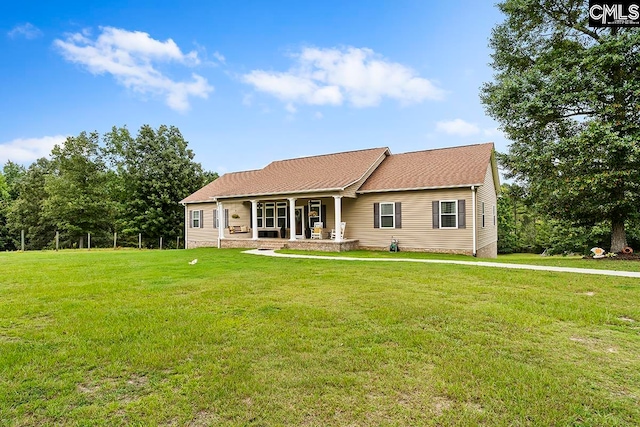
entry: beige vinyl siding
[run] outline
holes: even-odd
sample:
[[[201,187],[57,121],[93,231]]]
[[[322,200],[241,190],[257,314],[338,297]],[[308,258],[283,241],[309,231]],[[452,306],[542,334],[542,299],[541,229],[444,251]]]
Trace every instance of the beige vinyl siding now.
[[[213,228],[213,212],[216,208],[216,203],[198,203],[194,204],[186,204],[186,239],[188,248],[196,247],[204,243],[211,245],[216,242],[218,237],[217,230]],[[201,210],[203,214],[201,220],[203,225],[202,228],[192,228],[190,220],[192,211],[196,211]]]
[[[485,176],[484,184],[477,189],[477,248],[479,249],[497,241],[497,220],[495,226],[493,220],[493,208],[495,205],[497,210],[497,196],[495,191],[493,170],[489,164]],[[485,202],[485,228],[482,227],[482,202]]]
[[[360,245],[370,247],[388,247],[392,237],[399,239],[400,249],[425,250],[444,250],[472,252],[472,229],[471,188],[460,189],[426,190],[362,194],[359,198],[354,200],[348,199],[343,201],[342,217],[346,224],[346,237],[352,239],[359,239]],[[466,229],[434,229],[432,223],[432,202],[438,200],[459,200],[464,199],[466,204],[465,215]],[[373,203],[392,203],[401,202],[402,222],[402,228],[396,229],[374,228],[373,217]]]

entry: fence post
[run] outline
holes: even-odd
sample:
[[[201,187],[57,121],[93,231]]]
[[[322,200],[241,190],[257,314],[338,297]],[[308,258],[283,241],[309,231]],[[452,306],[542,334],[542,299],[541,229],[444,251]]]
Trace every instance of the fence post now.
[[[56,251],[60,250],[59,249],[59,233],[60,232],[56,231],[56,239],[55,237],[56,243]]]
[[[179,249],[179,246],[180,236],[177,236],[176,250],[177,249]]]
[[[24,230],[25,229],[21,230],[21,249],[24,253],[25,249],[25,235]]]
[[[138,245],[138,249],[141,249],[141,233],[139,233]]]
[[[117,232],[114,232],[114,249],[116,249],[117,245]]]
[[[88,234],[88,238],[87,247],[89,251],[91,247],[91,235],[90,233],[86,233]]]
[[[163,239],[161,235],[159,243],[159,249],[162,250]]]

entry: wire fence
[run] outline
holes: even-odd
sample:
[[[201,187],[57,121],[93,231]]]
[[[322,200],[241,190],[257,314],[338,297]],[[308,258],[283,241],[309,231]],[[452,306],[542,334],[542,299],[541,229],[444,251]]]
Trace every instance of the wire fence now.
[[[104,232],[83,234],[71,237],[59,232],[55,232],[50,239],[46,236],[41,235],[36,238],[30,238],[25,230],[21,230],[19,239],[15,239],[15,245],[17,250],[25,251],[32,250],[49,250],[84,249],[88,250],[95,249],[117,249],[122,248],[149,249],[184,249],[184,241],[181,236],[166,238],[162,236],[156,237],[145,236],[143,233],[110,233]]]

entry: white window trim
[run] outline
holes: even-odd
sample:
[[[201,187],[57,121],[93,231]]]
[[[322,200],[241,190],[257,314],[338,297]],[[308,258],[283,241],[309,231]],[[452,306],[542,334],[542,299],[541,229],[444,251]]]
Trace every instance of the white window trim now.
[[[200,228],[201,220],[202,220],[200,217],[200,210],[193,210],[192,213],[191,217],[192,222],[191,227],[194,228]],[[197,220],[197,224],[196,226],[196,222]],[[197,219],[196,217],[197,214]]]
[[[439,229],[458,229],[458,200],[439,200]],[[455,227],[447,227],[443,226],[443,216],[450,216],[453,215],[455,220]],[[443,213],[442,207],[444,203],[453,203],[456,211],[452,214]]]
[[[275,228],[277,225],[276,219],[277,217],[276,203],[274,202],[267,202],[263,204],[263,218],[264,218],[263,222],[263,226],[266,228]],[[273,216],[267,216],[267,209],[270,209],[268,208],[273,209]],[[267,220],[269,219],[273,219],[273,226],[271,226],[271,227],[267,225]]]
[[[395,229],[395,202],[381,202],[379,205],[379,227],[382,229]],[[392,225],[391,227],[387,226],[383,226],[383,222],[382,220],[383,216],[382,211],[382,206],[384,205],[391,205],[392,207],[392,214],[390,215],[383,215],[386,217],[391,216],[392,220]]]
[[[256,208],[256,214],[257,218],[256,219],[256,228],[262,228],[264,224],[264,203],[259,202],[257,207]]]
[[[318,216],[310,216],[309,214],[308,218],[309,228],[313,228],[313,227],[316,221],[317,222],[321,222],[322,218],[322,201],[320,200],[310,200],[308,203],[308,211],[310,212],[317,209]],[[311,221],[315,219],[315,222],[311,223],[313,222]],[[322,225],[326,226],[326,224]]]
[[[287,211],[287,202],[277,202],[276,205],[275,217],[276,216],[275,222],[275,226],[278,227],[279,222],[280,224],[280,219],[284,219],[284,226],[286,229]],[[278,210],[284,208],[285,210],[285,215],[281,217],[278,213]]]

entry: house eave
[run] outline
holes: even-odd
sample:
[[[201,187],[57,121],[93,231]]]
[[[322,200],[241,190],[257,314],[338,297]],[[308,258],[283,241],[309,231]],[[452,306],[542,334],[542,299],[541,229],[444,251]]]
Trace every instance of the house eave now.
[[[429,190],[450,189],[465,188],[469,188],[473,186],[480,186],[484,183],[480,182],[478,183],[473,183],[457,185],[435,186],[416,187],[406,188],[393,188],[387,189],[365,190],[357,191],[356,194],[381,193],[389,192],[412,191]]]
[[[344,191],[344,188],[328,188],[324,189],[308,189],[296,191],[274,192],[265,193],[243,194],[234,195],[216,196],[211,197],[208,202],[219,200],[229,199],[248,198],[264,197],[277,196],[282,196],[300,194],[316,193],[331,192],[339,192]]]

